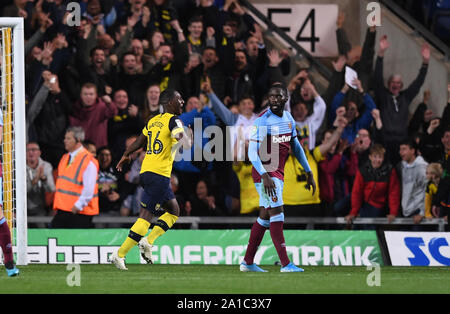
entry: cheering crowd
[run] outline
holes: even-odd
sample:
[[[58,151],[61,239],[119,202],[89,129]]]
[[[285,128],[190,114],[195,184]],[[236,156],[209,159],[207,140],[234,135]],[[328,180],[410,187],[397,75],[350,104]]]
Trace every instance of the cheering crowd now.
[[[28,215],[51,215],[55,186],[55,171],[65,151],[64,138],[68,127],[82,127],[85,135],[79,139],[98,161],[98,191],[100,216],[135,216],[139,211],[139,202],[142,191],[138,184],[140,166],[146,151],[135,152],[130,165],[122,173],[116,170],[115,165],[127,146],[139,135],[149,118],[162,112],[159,102],[159,94],[168,87],[179,91],[185,101],[184,112],[180,117],[185,126],[190,126],[194,132],[193,156],[207,148],[211,139],[201,135],[209,126],[218,126],[228,140],[223,145],[231,146],[234,153],[231,159],[194,158],[175,162],[170,184],[181,207],[181,216],[219,216],[256,215],[258,211],[258,196],[251,177],[252,166],[246,156],[252,123],[266,107],[268,90],[272,84],[281,82],[288,87],[290,97],[287,107],[296,122],[297,132],[319,188],[315,194],[305,188],[306,177],[303,169],[292,153],[286,163],[284,199],[286,215],[307,217],[344,216],[350,223],[354,217],[413,217],[415,222],[434,217],[447,217],[450,204],[450,105],[439,116],[430,109],[430,91],[425,91],[422,102],[410,118],[411,104],[420,91],[429,71],[430,47],[425,43],[421,50],[422,64],[417,64],[417,76],[413,82],[404,82],[401,75],[389,73],[383,64],[385,52],[390,48],[388,33],[376,41],[377,27],[368,27],[363,45],[351,47],[344,30],[345,16],[340,14],[337,21],[338,58],[333,62],[332,76],[326,90],[319,94],[310,71],[293,65],[289,51],[276,49],[265,40],[262,28],[236,0],[215,1],[137,0],[80,0],[81,18],[78,26],[71,26],[73,17],[66,10],[67,0],[16,0],[2,8],[2,16],[24,16],[26,62]],[[345,81],[346,65],[356,71],[357,79],[350,83]],[[194,127],[199,118],[201,122],[200,130]]]

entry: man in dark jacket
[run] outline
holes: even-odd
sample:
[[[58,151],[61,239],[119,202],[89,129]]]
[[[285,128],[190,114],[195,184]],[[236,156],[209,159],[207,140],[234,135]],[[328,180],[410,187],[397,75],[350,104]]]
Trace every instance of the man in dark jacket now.
[[[423,45],[421,52],[423,62],[417,77],[408,88],[403,89],[403,81],[401,75],[392,75],[389,79],[387,88],[384,86],[383,67],[384,54],[389,47],[389,43],[386,35],[380,39],[380,46],[376,62],[375,73],[375,93],[377,101],[377,107],[380,109],[381,117],[386,137],[386,149],[388,153],[388,158],[391,163],[395,165],[400,161],[400,157],[398,153],[399,149],[399,143],[403,140],[408,138],[409,105],[419,92],[425,80],[427,72],[430,55],[430,47],[426,44]]]
[[[49,162],[56,169],[61,158],[65,151],[63,141],[66,130],[69,125],[69,121],[68,117],[72,110],[72,103],[63,90],[59,86],[58,77],[49,71],[44,71],[42,75],[44,82],[36,94],[27,110],[27,125],[29,129],[29,139],[38,142],[42,152],[42,158]]]

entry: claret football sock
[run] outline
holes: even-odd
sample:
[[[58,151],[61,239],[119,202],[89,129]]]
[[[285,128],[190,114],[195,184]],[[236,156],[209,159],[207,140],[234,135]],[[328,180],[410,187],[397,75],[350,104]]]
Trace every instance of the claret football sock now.
[[[247,265],[252,265],[254,262],[254,257],[261,242],[264,236],[266,229],[269,227],[270,223],[268,220],[264,220],[260,218],[259,217],[255,223],[254,223],[252,227],[248,245],[244,259],[244,260]]]
[[[139,242],[142,237],[146,235],[150,226],[150,223],[144,219],[140,218],[138,218],[134,225],[131,228],[128,236],[121,246],[118,251],[118,256],[121,258],[125,257],[128,252],[132,248]]]
[[[0,221],[0,246],[3,252],[4,258],[4,263],[7,269],[8,268],[14,268],[13,255],[11,240],[11,235],[9,227],[6,221],[5,217],[3,217]]]
[[[153,226],[152,230],[148,236],[147,239],[149,244],[153,245],[156,239],[162,235],[171,228],[178,219],[178,216],[176,216],[166,212],[162,215],[161,215],[157,221]]]
[[[287,254],[284,236],[283,231],[284,218],[284,214],[279,214],[270,218],[270,232],[272,240],[277,252],[280,259],[281,264],[283,267],[289,264],[290,262]]]

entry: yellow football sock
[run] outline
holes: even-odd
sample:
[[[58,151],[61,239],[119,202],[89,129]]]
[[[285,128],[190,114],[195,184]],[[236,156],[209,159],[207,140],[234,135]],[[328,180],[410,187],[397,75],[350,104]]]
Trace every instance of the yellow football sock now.
[[[149,222],[141,218],[138,218],[137,220],[131,228],[128,236],[122,244],[118,251],[118,256],[122,258],[126,256],[130,249],[134,247],[140,240],[143,236],[145,236],[150,226]]]
[[[174,225],[178,218],[178,216],[173,215],[169,213],[163,213],[158,220],[147,238],[149,244],[153,245],[156,239],[162,235]]]

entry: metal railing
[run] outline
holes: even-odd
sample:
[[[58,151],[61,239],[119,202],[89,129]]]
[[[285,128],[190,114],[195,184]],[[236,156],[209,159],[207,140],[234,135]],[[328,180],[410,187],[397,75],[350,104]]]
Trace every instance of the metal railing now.
[[[204,217],[194,216],[181,216],[177,221],[177,225],[189,225],[189,229],[199,229],[200,225],[217,226],[227,226],[230,228],[241,226],[250,227],[255,221],[257,217],[245,216],[236,216],[214,217],[202,216]],[[306,225],[306,229],[313,230],[316,225],[348,225],[344,217],[286,217],[285,222],[286,225]],[[413,218],[397,218],[390,224],[386,218],[355,218],[352,225],[387,225],[391,226],[402,225],[414,225]],[[125,217],[118,217],[102,216],[100,215],[93,218],[94,225],[128,224],[132,224],[136,221],[137,217],[133,216]],[[433,218],[431,219],[423,219],[419,225],[433,225],[437,227],[437,231],[444,232],[446,223],[443,218]],[[31,216],[27,218],[29,224],[47,224],[51,222],[52,216]]]

